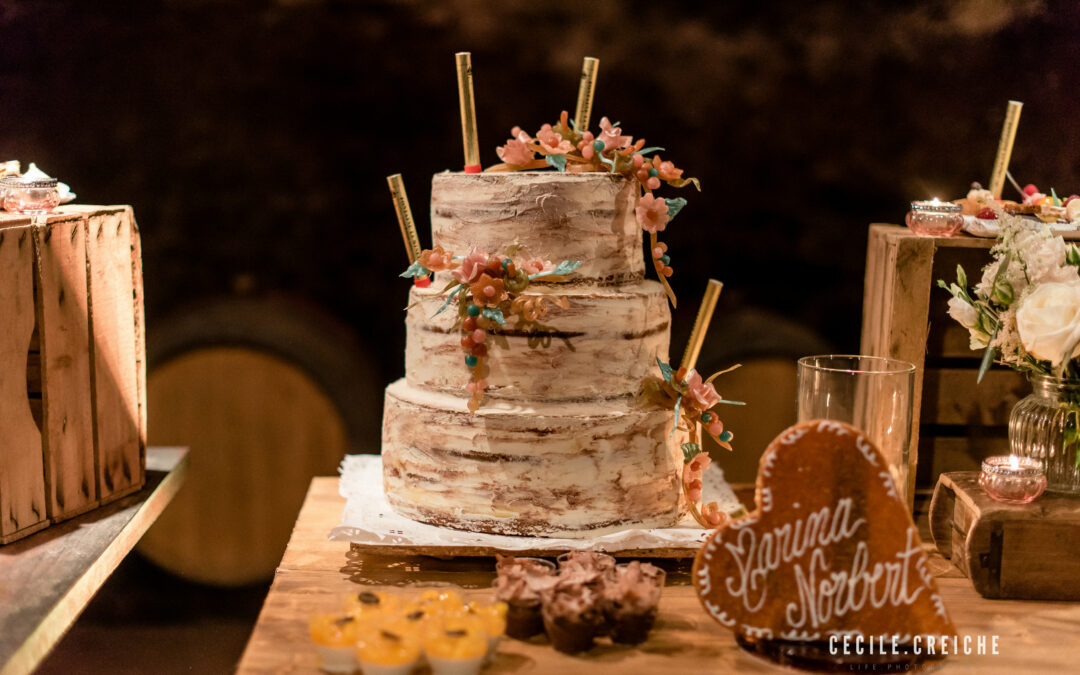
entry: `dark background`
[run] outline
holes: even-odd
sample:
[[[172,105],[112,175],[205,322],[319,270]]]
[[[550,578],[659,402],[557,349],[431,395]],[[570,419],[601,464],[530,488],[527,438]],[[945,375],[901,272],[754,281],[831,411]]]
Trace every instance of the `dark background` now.
[[[849,352],[858,348],[866,227],[872,221],[901,222],[910,198],[961,197],[972,180],[988,180],[1008,98],[1025,102],[1011,169],[1018,179],[1066,194],[1080,190],[1077,138],[1080,8],[1072,2],[926,2],[857,6],[853,3],[541,2],[60,2],[38,3],[0,0],[0,155],[33,162],[69,183],[84,203],[131,203],[143,232],[148,325],[190,303],[235,292],[285,292],[328,312],[354,329],[385,383],[402,374],[404,281],[396,276],[407,263],[385,182],[388,173],[403,173],[425,245],[431,173],[462,165],[453,52],[472,51],[482,160],[497,163],[494,151],[516,123],[531,131],[573,106],[582,56],[601,59],[593,121],[606,114],[702,181],[702,194],[681,193],[690,203],[666,234],[677,270],[672,285],[684,300],[675,316],[673,346],[684,342],[704,281],[711,275],[726,283],[711,337],[726,360],[757,350],[792,351],[801,342]]]
[[[910,199],[962,197],[972,180],[988,180],[1008,99],[1025,102],[1011,168],[1017,179],[1063,195],[1080,191],[1080,5],[1074,2],[963,0],[901,3],[795,2],[372,1],[136,1],[100,2],[0,0],[0,158],[32,162],[70,184],[83,203],[131,203],[141,226],[151,372],[156,347],[183,314],[228,297],[287,299],[281,306],[321,312],[346,328],[346,333],[321,332],[322,351],[340,343],[341,359],[321,354],[325,363],[346,363],[346,350],[364,362],[351,393],[368,401],[358,445],[377,448],[380,388],[403,374],[405,281],[397,277],[407,262],[384,177],[402,172],[425,245],[430,245],[427,211],[431,174],[463,164],[453,52],[472,51],[482,161],[489,165],[514,124],[531,132],[574,106],[582,57],[601,59],[592,124],[605,114],[703,182],[703,192],[680,191],[690,203],[665,233],[676,271],[671,283],[682,300],[673,324],[672,354],[680,354],[707,277],[726,283],[700,366],[706,371],[747,360],[773,361],[742,384],[776,409],[772,422],[784,428],[793,414],[794,378],[789,358],[814,352],[858,350],[867,224],[902,221]],[[111,579],[42,672],[226,672],[238,658],[267,586],[221,592],[174,579],[135,555]],[[162,643],[170,646],[168,666],[159,657]]]

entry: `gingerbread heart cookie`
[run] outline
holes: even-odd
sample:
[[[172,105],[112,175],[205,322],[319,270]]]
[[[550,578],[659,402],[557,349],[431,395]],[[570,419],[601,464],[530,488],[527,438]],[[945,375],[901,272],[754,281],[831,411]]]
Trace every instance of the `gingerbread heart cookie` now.
[[[956,633],[930,572],[917,530],[884,460],[872,443],[855,427],[834,421],[816,420],[789,427],[772,442],[759,462],[755,511],[713,532],[695,558],[692,579],[705,610],[719,623],[743,637],[808,642],[827,640],[832,636],[864,636],[911,644],[916,636],[952,635]]]

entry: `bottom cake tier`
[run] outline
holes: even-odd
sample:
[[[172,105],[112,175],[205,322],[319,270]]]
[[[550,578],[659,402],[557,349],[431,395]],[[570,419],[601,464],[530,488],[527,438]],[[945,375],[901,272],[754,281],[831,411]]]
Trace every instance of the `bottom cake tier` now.
[[[674,411],[640,408],[631,397],[598,401],[525,404],[488,400],[475,415],[469,413],[465,399],[412,387],[403,378],[386,389],[382,444],[384,486],[389,504],[399,513],[414,520],[471,531],[532,536],[589,537],[631,527],[673,527],[686,509],[680,487],[684,432],[671,433]]]

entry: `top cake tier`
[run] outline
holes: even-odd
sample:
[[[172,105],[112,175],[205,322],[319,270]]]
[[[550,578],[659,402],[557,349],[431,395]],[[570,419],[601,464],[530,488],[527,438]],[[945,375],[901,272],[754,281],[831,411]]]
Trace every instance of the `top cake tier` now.
[[[502,252],[515,243],[520,246],[520,257],[548,260],[556,264],[563,260],[579,260],[583,263],[570,279],[576,283],[618,284],[643,280],[642,231],[635,218],[637,183],[620,175],[601,173],[574,173],[546,172],[486,173],[477,174],[437,173],[432,180],[431,221],[434,244],[462,256],[474,246],[489,254]]]

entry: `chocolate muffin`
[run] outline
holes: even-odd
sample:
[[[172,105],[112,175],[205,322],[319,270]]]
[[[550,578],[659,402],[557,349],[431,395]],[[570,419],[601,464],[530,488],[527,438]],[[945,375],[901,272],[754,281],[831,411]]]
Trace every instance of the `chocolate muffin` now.
[[[497,556],[496,567],[495,594],[496,600],[506,602],[508,606],[506,618],[506,636],[521,640],[526,640],[544,631],[544,626],[541,611],[541,592],[554,586],[557,581],[555,565],[549,561],[537,558]]]
[[[582,652],[591,648],[604,618],[602,593],[597,591],[591,584],[572,579],[560,579],[557,584],[543,591],[542,613],[543,625],[554,648],[559,651],[572,654]]]
[[[645,641],[655,622],[660,596],[664,585],[666,574],[662,569],[648,563],[634,562],[616,566],[613,581],[605,585],[603,606],[606,619],[610,627],[610,634],[613,642],[625,644],[639,644]]]

